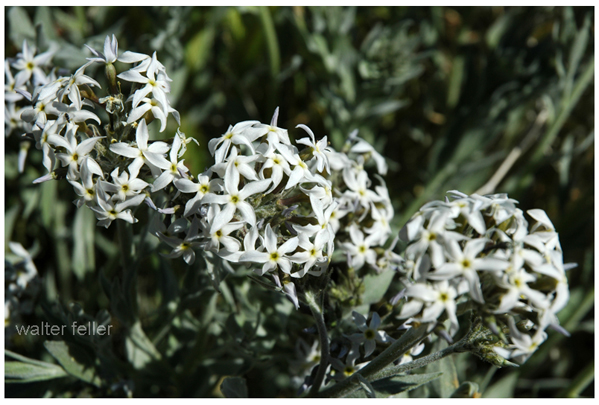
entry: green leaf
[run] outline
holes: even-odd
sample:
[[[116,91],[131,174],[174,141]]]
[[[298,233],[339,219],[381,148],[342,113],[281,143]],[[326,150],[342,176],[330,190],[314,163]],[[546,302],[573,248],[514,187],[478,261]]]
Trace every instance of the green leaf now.
[[[5,383],[28,383],[38,381],[42,381],[65,377],[67,374],[62,367],[49,363],[43,363],[44,366],[29,364],[17,361],[7,361],[5,364]]]
[[[56,32],[53,28],[53,21],[52,8],[45,6],[43,7],[36,7],[36,13],[35,11],[34,21],[36,25],[41,25],[43,35],[45,40],[56,40],[57,38]]]
[[[94,215],[91,210],[82,207],[76,211],[73,226],[73,250],[72,267],[73,271],[79,280],[83,280],[86,273],[94,271],[95,263],[94,237],[96,220]]]
[[[54,357],[67,373],[83,381],[94,385],[100,388],[101,380],[96,373],[94,361],[87,353],[80,348],[62,341],[47,341],[43,344],[50,354]]]
[[[461,384],[454,392],[451,396],[451,398],[474,398],[478,394],[479,390],[479,385],[473,382],[467,381]]]
[[[426,368],[427,372],[441,372],[442,376],[439,379],[432,383],[432,387],[439,397],[444,398],[449,398],[455,391],[459,387],[459,383],[454,361],[452,356],[447,356],[440,360],[430,364]],[[432,347],[432,352],[437,352],[445,349],[448,345],[444,339],[439,338]]]
[[[246,382],[245,378],[239,377],[226,377],[223,381],[220,387],[222,394],[227,398],[248,398],[248,394]]]
[[[465,59],[461,56],[456,56],[452,62],[452,68],[450,77],[449,84],[447,99],[447,105],[450,109],[456,106],[460,98],[464,76],[465,70]]]
[[[210,51],[214,42],[215,30],[212,26],[210,26],[198,32],[187,44],[185,50],[185,56],[186,64],[190,69],[192,71],[199,71],[207,62],[210,56]]]
[[[267,46],[270,65],[271,74],[272,78],[278,75],[280,68],[280,55],[276,32],[270,11],[267,6],[261,6],[259,9],[259,14],[261,23]]]
[[[571,95],[572,87],[574,83],[574,77],[577,71],[587,46],[590,31],[591,15],[586,14],[583,26],[577,34],[575,38],[573,46],[571,48],[568,63],[568,70],[563,100],[564,101]]]
[[[369,398],[376,398],[376,393],[374,388],[364,377],[359,374],[355,374],[355,377],[357,377],[362,388],[368,399]]]
[[[9,241],[13,239],[11,239],[13,229],[19,213],[20,209],[19,205],[15,205],[7,210],[5,212],[5,241]]]
[[[385,398],[415,389],[421,386],[437,379],[441,376],[441,372],[436,372],[437,373],[400,375],[382,379],[372,382],[371,385],[375,392],[377,398]],[[357,390],[350,397],[365,397],[365,394],[363,390]]]
[[[144,332],[139,321],[136,321],[130,329],[127,337],[125,343],[128,360],[137,369],[144,368],[149,362],[161,360],[161,355]]]
[[[519,376],[519,372],[513,372],[508,374],[500,380],[488,388],[483,394],[483,398],[512,398],[513,396],[515,387]]]
[[[28,39],[28,45],[30,46],[34,45],[33,41],[35,32],[33,25],[26,11],[21,7],[12,7],[8,13],[7,21],[10,21],[10,36],[14,44],[18,47],[20,47],[24,39]]]
[[[370,304],[375,303],[381,300],[386,292],[396,272],[389,271],[376,275],[368,275],[364,277],[364,282],[365,291],[362,300],[362,304]]]

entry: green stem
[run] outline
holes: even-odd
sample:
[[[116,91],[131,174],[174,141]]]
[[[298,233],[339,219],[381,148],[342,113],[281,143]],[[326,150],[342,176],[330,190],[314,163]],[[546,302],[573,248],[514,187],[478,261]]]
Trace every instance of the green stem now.
[[[357,372],[369,381],[383,369],[409,350],[430,333],[427,324],[422,325],[409,329],[401,338],[396,341],[378,356],[362,369]],[[351,393],[358,387],[356,379],[348,378],[319,393],[320,397],[343,397]]]
[[[322,303],[320,305],[316,302],[316,298],[312,292],[306,291],[305,295],[307,303],[315,320],[319,336],[321,351],[321,357],[320,362],[315,379],[310,391],[310,395],[313,396],[317,394],[322,384],[329,361],[329,341],[323,314]],[[319,298],[323,297],[322,292]]]
[[[463,347],[466,343],[463,339],[454,344],[438,352],[433,353],[426,356],[410,362],[396,366],[390,366],[374,374],[370,377],[370,381],[375,381],[394,376],[398,374],[406,372],[410,370],[420,368],[439,360],[452,354],[464,351]]]

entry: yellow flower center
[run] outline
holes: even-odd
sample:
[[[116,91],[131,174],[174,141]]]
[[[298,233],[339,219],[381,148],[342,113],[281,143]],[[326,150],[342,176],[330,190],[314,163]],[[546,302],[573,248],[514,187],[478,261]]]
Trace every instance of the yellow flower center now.
[[[367,340],[371,340],[375,338],[375,334],[374,330],[370,329],[368,329],[364,332],[364,336]]]

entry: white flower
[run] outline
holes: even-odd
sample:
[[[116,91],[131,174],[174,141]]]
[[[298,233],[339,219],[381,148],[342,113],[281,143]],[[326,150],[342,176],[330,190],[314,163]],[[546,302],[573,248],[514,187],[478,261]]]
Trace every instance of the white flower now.
[[[34,80],[34,85],[45,84],[47,83],[46,75],[42,69],[42,67],[48,65],[55,51],[50,50],[34,57],[36,51],[35,47],[30,49],[26,40],[23,40],[22,52],[17,55],[17,59],[11,64],[14,68],[20,71],[15,77],[15,83],[26,83],[33,74]]]
[[[374,222],[371,227],[365,229],[366,233],[370,235],[376,235],[378,238],[377,243],[382,246],[387,240],[388,236],[391,232],[390,222],[393,218],[394,213],[392,209],[386,209],[384,208],[380,209],[376,208],[375,204],[371,204],[370,210],[370,214]]]
[[[64,96],[68,96],[69,100],[80,110],[82,107],[82,103],[81,94],[78,86],[83,85],[87,85],[96,86],[101,88],[100,84],[95,80],[88,76],[84,75],[85,68],[93,62],[88,62],[82,66],[69,78],[60,79],[61,88],[56,93],[58,101],[62,101]]]
[[[223,191],[224,185],[222,179],[216,179],[210,180],[210,177],[205,175],[199,175],[197,183],[185,178],[175,179],[173,182],[179,191],[186,193],[197,193],[192,199],[188,200],[185,207],[184,216],[188,216],[195,213],[199,213],[199,209],[203,201],[203,197],[207,194]]]
[[[449,212],[444,212],[434,211],[426,228],[422,226],[424,219],[423,215],[416,216],[406,227],[408,235],[413,234],[412,240],[417,241],[407,247],[406,252],[407,256],[412,259],[422,255],[425,251],[429,252],[432,263],[435,268],[439,268],[445,261],[444,255],[444,251],[442,243],[446,243],[450,240],[455,240],[460,241],[468,238],[460,234],[445,229],[446,220]]]
[[[446,251],[451,261],[442,265],[433,272],[428,273],[428,278],[435,280],[451,279],[457,276],[463,277],[467,280],[470,287],[470,293],[473,299],[480,303],[484,303],[480,282],[477,271],[482,270],[500,271],[506,269],[510,263],[505,261],[491,257],[477,258],[477,255],[482,251],[489,240],[482,238],[468,241],[465,246],[463,251],[455,240],[448,241],[446,245]]]
[[[94,201],[96,194],[96,184],[93,179],[93,174],[97,174],[97,170],[101,173],[101,170],[95,161],[90,158],[86,158],[81,165],[80,170],[80,176],[81,184],[73,180],[69,180],[69,183],[74,187],[75,191],[81,198],[74,201],[75,204],[79,209],[83,204]],[[92,167],[98,168],[95,170]]]
[[[57,153],[56,157],[61,160],[63,166],[68,166],[68,170],[67,179],[72,180],[78,179],[79,175],[79,165],[82,161],[93,149],[97,141],[105,137],[95,137],[89,138],[79,143],[77,141],[76,136],[78,125],[74,123],[68,123],[67,125],[66,138],[59,135],[53,134],[48,137],[48,143],[49,143],[57,147],[61,147],[65,149],[67,153]]]
[[[413,357],[417,356],[422,353],[423,349],[424,351],[425,346],[424,342],[421,343],[413,347],[407,352],[402,355],[398,364],[399,365],[407,363],[413,361]]]
[[[543,231],[555,232],[555,229],[551,221],[544,210],[538,209],[532,209],[527,211],[530,216],[537,221],[531,228],[530,233],[539,232],[539,227]]]
[[[501,297],[501,301],[499,307],[493,312],[498,313],[506,313],[517,305],[521,296],[529,299],[536,308],[544,309],[548,308],[550,303],[546,296],[542,293],[529,287],[527,283],[535,281],[536,277],[528,272],[523,268],[510,267],[500,280],[496,280],[496,284],[507,291]],[[512,266],[516,262],[512,261]]]
[[[148,183],[141,179],[137,178],[138,173],[133,171],[130,172],[130,176],[125,170],[119,176],[119,168],[116,168],[111,174],[114,183],[102,182],[104,190],[114,194],[111,198],[115,201],[124,201],[129,197],[139,194],[142,190],[148,186]]]
[[[294,148],[288,145],[280,144],[276,147],[289,164],[295,166],[289,175],[289,179],[284,189],[288,189],[302,182],[314,181],[314,177],[310,170],[306,164],[295,151]]]
[[[137,206],[143,202],[145,198],[145,194],[137,195],[127,200],[115,204],[104,191],[101,185],[97,187],[96,200],[97,206],[89,206],[96,214],[96,216],[99,221],[97,225],[100,226],[109,227],[113,220],[120,219],[130,223],[134,223],[138,221],[133,216],[129,208],[130,207]]]
[[[386,175],[388,168],[386,163],[384,157],[377,152],[372,145],[371,145],[364,140],[356,137],[355,139],[360,139],[350,150],[350,152],[357,153],[366,154],[370,154],[375,161],[377,168],[378,173],[382,175]]]
[[[366,262],[372,265],[376,265],[376,252],[370,247],[376,245],[375,241],[377,237],[376,235],[371,235],[364,239],[364,234],[360,231],[355,223],[352,223],[349,230],[351,242],[345,242],[341,245],[347,253],[351,256],[351,260],[348,264],[356,270],[361,269],[365,262]]]
[[[368,362],[366,362],[355,365],[355,362],[358,356],[350,356],[349,353],[344,362],[337,358],[330,358],[331,364],[334,371],[334,380],[342,380],[346,378],[351,376],[358,371],[368,364]]]
[[[264,154],[267,156],[267,160],[263,163],[259,175],[261,179],[266,179],[265,170],[270,169],[270,177],[267,177],[272,180],[272,184],[270,188],[265,193],[267,194],[272,192],[278,187],[282,180],[284,174],[289,175],[291,171],[288,163],[282,155],[275,153],[268,153],[268,152]]]
[[[25,97],[20,93],[15,90],[26,92],[26,88],[25,83],[27,82],[27,78],[24,76],[20,77],[21,82],[17,82],[13,76],[10,67],[9,61],[5,59],[5,103],[14,103],[20,101]]]
[[[326,207],[333,202],[333,196],[332,183],[319,174],[315,174],[313,180],[317,184],[310,189],[305,188],[300,185],[300,189],[304,194],[315,197],[321,201]]]
[[[360,332],[353,334],[349,337],[352,342],[359,344],[364,343],[364,348],[365,350],[364,357],[370,356],[374,351],[376,347],[376,342],[383,343],[387,343],[394,340],[383,331],[378,330],[381,323],[380,316],[375,311],[371,315],[371,319],[370,324],[367,325],[365,316],[353,310],[352,315],[355,323]]]
[[[54,115],[59,115],[59,111],[53,106],[53,101],[55,97],[51,95],[44,99],[40,99],[38,93],[38,97],[31,101],[36,104],[32,106],[27,106],[22,109],[20,115],[23,120],[34,124],[41,128],[47,123],[47,114]]]
[[[244,121],[231,126],[230,126],[225,134],[219,138],[214,138],[209,141],[208,146],[210,153],[215,159],[215,165],[223,162],[228,155],[231,145],[246,145],[253,153],[254,149],[251,143],[253,139],[249,139],[245,133],[247,128],[259,122],[257,121]]]
[[[381,197],[373,191],[369,189],[370,181],[367,172],[361,169],[356,176],[354,170],[343,170],[343,178],[349,190],[344,193],[344,197],[353,200],[351,201],[358,200],[360,205],[366,209],[368,209],[371,203],[374,203],[382,201]]]
[[[109,64],[113,63],[117,60],[118,56],[118,43],[116,38],[113,33],[112,40],[107,34],[105,41],[103,50],[104,50],[103,55],[101,52],[97,51],[86,44],[85,46],[96,56],[92,58],[87,58],[88,61],[105,64]]]
[[[181,149],[180,149],[178,157],[182,157],[185,153],[187,150],[187,145],[191,142],[197,143],[195,144],[199,146],[199,143],[195,138],[191,137],[186,137],[186,136],[178,127],[177,132],[177,136],[182,139],[181,140]],[[176,117],[178,122],[179,122],[179,118]],[[174,109],[173,112],[175,111]]]
[[[143,76],[137,69],[131,69],[116,76],[123,80],[136,83],[145,84],[145,86],[138,90],[136,90],[133,96],[132,105],[135,109],[142,100],[149,94],[152,93],[153,97],[157,99],[162,107],[170,106],[166,94],[170,92],[170,86],[168,78],[160,69],[160,65],[156,58],[156,53],[155,51],[145,73],[147,75]],[[164,111],[165,115],[168,114],[168,111]]]
[[[274,270],[278,267],[286,274],[291,274],[291,257],[287,256],[287,253],[293,252],[297,247],[299,243],[298,237],[294,237],[288,240],[280,246],[277,246],[277,237],[274,231],[271,229],[270,224],[267,224],[265,230],[264,247],[266,248],[266,252],[254,251],[245,252],[240,256],[239,261],[244,262],[265,263],[260,271],[256,271],[261,275]]]
[[[129,166],[134,171],[139,170],[144,164],[148,165],[154,176],[161,174],[160,168],[167,169],[170,167],[170,163],[163,156],[169,149],[168,143],[160,142],[154,142],[148,146],[149,134],[145,120],[146,119],[142,119],[137,127],[136,134],[136,147],[130,145],[126,143],[121,142],[110,145],[110,150],[115,153],[135,160]]]
[[[306,145],[312,149],[313,157],[317,160],[315,165],[318,172],[322,172],[326,169],[327,173],[331,173],[329,165],[327,156],[325,154],[325,150],[329,148],[327,142],[327,138],[325,135],[320,141],[316,142],[314,133],[306,125],[300,124],[295,127],[298,128],[302,128],[309,134],[310,138],[303,138],[298,140],[297,143]]]
[[[405,295],[414,299],[405,303],[402,308],[399,318],[406,318],[411,317],[417,314],[422,310],[421,318],[415,318],[422,322],[435,322],[444,311],[451,323],[450,330],[451,336],[459,329],[456,313],[457,306],[455,300],[458,295],[456,288],[449,284],[447,279],[433,284],[416,283],[410,286],[406,290]],[[426,305],[423,310],[424,303]]]
[[[68,120],[73,122],[78,123],[84,122],[90,119],[95,120],[98,124],[102,124],[98,116],[90,111],[77,108],[75,105],[68,105],[54,101],[52,104],[52,110],[46,110],[50,114],[54,114],[58,115],[63,114],[68,118]],[[84,100],[82,103],[83,105],[94,106],[88,100]]]
[[[277,148],[279,144],[291,145],[288,134],[288,130],[277,127],[278,116],[279,112],[279,107],[277,107],[272,117],[270,125],[259,123],[257,123],[246,129],[245,133],[252,141],[266,135],[268,143]]]
[[[198,239],[199,222],[195,217],[191,224],[188,233],[184,239],[177,238],[173,236],[168,236],[161,232],[157,233],[157,236],[163,241],[173,248],[170,254],[164,255],[165,257],[172,258],[183,256],[184,261],[190,266],[195,260],[195,253],[193,249],[195,247],[199,247],[200,243],[195,240]]]
[[[184,166],[184,160],[178,161],[178,154],[181,144],[181,138],[174,136],[169,156],[170,158],[169,167],[160,167],[166,170],[153,182],[152,191],[154,192],[162,189],[172,182],[175,179],[181,178],[189,170]]]
[[[267,188],[270,183],[270,179],[247,183],[241,191],[238,191],[236,184],[231,185],[225,182],[224,187],[227,194],[223,195],[208,194],[204,196],[203,203],[208,204],[225,204],[225,208],[221,211],[219,215],[215,217],[211,225],[211,231],[222,228],[226,224],[231,221],[236,211],[239,210],[244,220],[252,226],[256,226],[256,219],[254,209],[249,203],[244,200],[251,196],[263,192]]]
[[[314,243],[310,242],[309,237],[304,233],[299,233],[299,242],[298,246],[304,250],[291,256],[292,261],[296,263],[303,263],[303,267],[297,272],[289,274],[295,278],[300,278],[309,273],[315,276],[318,276],[322,274],[329,262],[329,258],[323,255],[324,246],[327,241],[323,239]],[[315,264],[318,270],[311,270]],[[329,255],[333,252],[326,252]]]
[[[146,97],[141,99],[141,104],[131,110],[127,118],[127,123],[130,124],[138,120],[149,111],[151,112],[155,119],[159,120],[161,124],[159,132],[163,132],[167,124],[167,114],[170,113],[174,116],[178,123],[180,123],[179,113],[169,105],[163,106],[159,100],[155,98],[148,98]]]
[[[242,175],[249,180],[258,180],[258,177],[255,171],[252,163],[259,159],[259,155],[248,156],[238,155],[237,148],[233,148],[227,160],[219,164],[214,165],[211,170],[223,177],[225,182],[229,187],[236,188],[238,187],[240,180],[240,176]]]
[[[209,236],[210,240],[207,245],[207,249],[219,252],[221,244],[228,252],[234,253],[239,251],[241,247],[241,243],[236,239],[228,235],[232,232],[244,227],[244,222],[230,222],[219,228],[212,227],[209,231]],[[208,223],[212,223],[214,218],[220,214],[220,206],[216,205],[211,206],[208,213]]]
[[[315,244],[319,245],[323,245],[325,241],[334,238],[334,233],[331,224],[329,223],[332,213],[337,207],[338,203],[334,202],[325,209],[321,201],[313,195],[310,195],[310,200],[312,208],[318,222],[315,226],[310,224],[304,226],[294,225],[294,229],[299,233],[303,233],[310,237],[316,234]]]

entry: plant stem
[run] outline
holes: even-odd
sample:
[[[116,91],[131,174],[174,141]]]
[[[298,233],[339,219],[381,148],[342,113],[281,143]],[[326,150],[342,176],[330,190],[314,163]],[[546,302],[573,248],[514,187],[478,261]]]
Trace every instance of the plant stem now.
[[[376,375],[388,365],[404,354],[430,333],[427,324],[422,325],[409,329],[401,338],[396,341],[378,356],[362,369],[358,373],[368,380],[372,380],[372,376]],[[351,393],[358,387],[356,379],[348,378],[321,392],[319,396],[326,397],[343,397]]]
[[[463,351],[462,349],[465,343],[464,341],[460,340],[454,344],[438,352],[433,353],[426,356],[410,362],[396,366],[390,366],[370,376],[370,381],[376,381],[384,378],[391,377],[404,372],[422,367],[455,353]]]
[[[310,391],[310,396],[313,396],[317,394],[324,379],[327,366],[329,362],[329,341],[323,314],[322,297],[323,299],[324,294],[320,293],[319,296],[321,302],[319,305],[316,301],[316,298],[312,292],[306,291],[305,295],[307,303],[312,313],[315,320],[319,336],[321,351],[321,359],[315,379]]]

